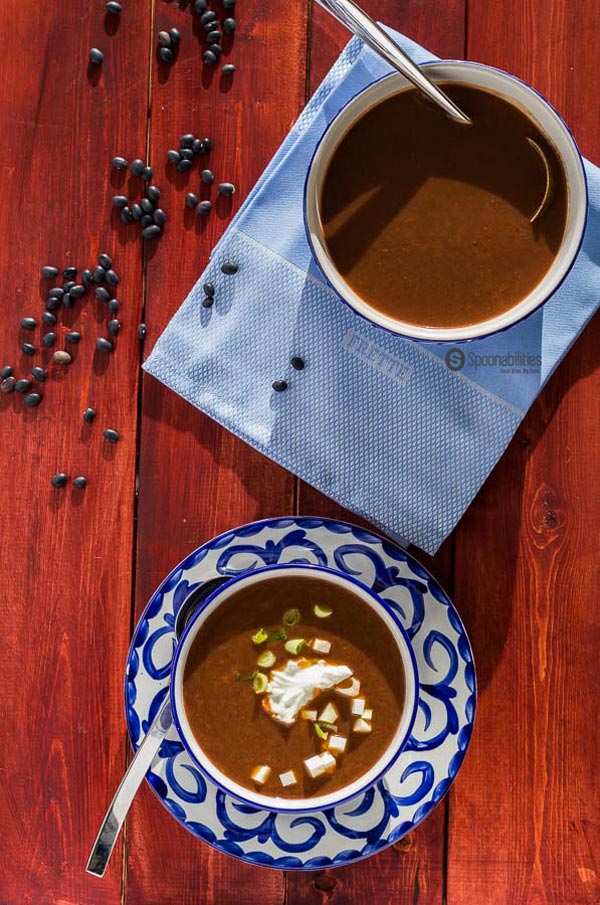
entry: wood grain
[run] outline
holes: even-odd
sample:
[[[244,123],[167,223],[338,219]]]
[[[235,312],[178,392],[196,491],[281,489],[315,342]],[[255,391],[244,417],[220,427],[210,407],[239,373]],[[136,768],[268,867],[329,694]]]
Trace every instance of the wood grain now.
[[[140,247],[111,225],[109,160],[117,152],[129,156],[144,147],[146,122],[148,6],[139,1],[134,15],[124,15],[116,35],[105,34],[103,4],[83,4],[76,0],[43,3],[6,0],[1,4],[0,103],[2,202],[0,213],[1,359],[25,375],[33,364],[48,364],[51,354],[38,352],[33,360],[19,354],[19,319],[25,315],[40,318],[45,306],[39,268],[46,263],[84,267],[95,263],[98,252],[108,251],[122,277],[123,329],[113,356],[94,354],[95,336],[105,334],[102,306],[89,296],[59,319],[57,348],[62,348],[67,323],[84,334],[70,369],[51,368],[39,408],[25,409],[22,396],[0,396],[0,504],[3,526],[1,586],[4,616],[0,650],[3,671],[0,820],[0,902],[77,905],[86,902],[115,904],[120,902],[122,861],[120,845],[102,883],[83,872],[102,814],[122,772],[126,754],[122,709],[122,676],[129,635],[139,346],[135,334],[141,303]],[[90,479],[86,491],[52,490],[49,477],[61,470]],[[104,49],[105,61],[96,81],[88,71],[88,50],[94,44]],[[112,447],[101,438],[105,427],[117,428],[123,439]],[[98,410],[95,425],[85,428],[80,415],[89,404]],[[32,340],[40,347],[40,327]]]
[[[599,689],[595,668],[600,631],[595,600],[598,583],[599,494],[597,476],[600,444],[597,364],[600,324],[597,317],[578,341],[527,416],[519,433],[457,530],[455,599],[465,617],[474,647],[480,685],[478,716],[472,748],[451,794],[448,883],[448,905],[589,905],[600,901],[600,848],[598,767],[600,744],[595,724]],[[588,112],[598,106],[600,89],[593,77],[600,23],[600,9],[590,0],[573,5],[561,0],[502,0],[494,4],[470,0],[469,56],[514,72],[540,90],[563,113],[585,153],[600,159],[600,121]]]

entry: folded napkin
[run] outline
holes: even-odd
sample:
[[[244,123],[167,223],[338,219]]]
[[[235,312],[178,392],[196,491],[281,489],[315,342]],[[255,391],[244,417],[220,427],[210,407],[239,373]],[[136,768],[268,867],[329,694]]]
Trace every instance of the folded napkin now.
[[[590,193],[590,211],[583,248],[567,280],[542,309],[509,330],[481,340],[456,345],[447,365],[448,344],[414,342],[391,335],[360,318],[326,285],[312,257],[303,223],[303,191],[308,166],[319,139],[336,114],[355,94],[391,69],[358,39],[352,39],[320,86],[212,253],[208,267],[158,341],[145,366],[146,370],[260,451],[371,523],[432,553],[450,533],[506,447],[529,406],[599,304],[600,172],[586,162]],[[418,63],[433,59],[431,54],[401,35],[393,35]],[[215,306],[202,308],[206,280],[215,285]],[[228,259],[240,267],[235,275],[224,275],[219,266]],[[305,370],[295,371],[289,364],[295,354],[305,361]],[[275,393],[271,384],[278,379],[287,380],[288,390]]]

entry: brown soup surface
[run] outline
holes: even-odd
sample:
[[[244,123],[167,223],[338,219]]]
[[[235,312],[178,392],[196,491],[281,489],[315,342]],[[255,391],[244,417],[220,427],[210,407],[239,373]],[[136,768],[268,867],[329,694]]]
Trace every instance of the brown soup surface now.
[[[416,89],[403,90],[367,111],[342,138],[328,167],[321,198],[321,215],[326,245],[333,263],[355,293],[376,310],[395,319],[422,326],[449,328],[479,323],[509,310],[533,290],[551,266],[565,232],[568,204],[564,167],[553,147],[528,115],[493,93],[462,84],[444,84],[443,89],[474,121],[470,126],[456,124],[424,99]],[[552,203],[534,224],[528,222],[544,196],[546,181],[544,163],[527,141],[529,136],[541,147],[549,163],[553,182]]]
[[[317,578],[280,575],[239,590],[223,601],[207,620],[192,643],[184,671],[183,690],[184,706],[193,734],[208,758],[232,779],[243,786],[274,797],[299,798],[329,793],[345,786],[364,774],[383,754],[398,727],[405,699],[405,679],[402,661],[393,636],[383,620],[354,592]],[[334,688],[322,691],[305,707],[320,716],[329,702],[336,708],[335,731],[319,723],[320,730],[326,729],[327,739],[319,737],[314,722],[298,716],[293,725],[284,725],[267,712],[268,692],[256,692],[249,677],[257,670],[271,678],[274,671],[283,670],[290,661],[296,661],[301,669],[322,660],[327,664],[348,666],[360,683],[359,696],[372,712],[368,734],[353,731],[358,717],[350,713],[354,698],[343,696]],[[303,760],[326,752],[333,734],[347,739],[345,751],[335,755],[335,767],[317,778],[310,778]],[[253,643],[252,636],[261,628],[268,632],[281,632],[284,614],[294,610],[300,611],[300,623],[284,629],[287,641],[302,639],[308,642],[296,656],[286,651],[284,639]],[[267,780],[261,784],[254,783],[250,776],[258,765],[271,768]],[[276,659],[270,669],[257,666],[257,658],[270,650]],[[316,639],[332,644],[329,653],[319,653],[311,648]],[[293,770],[296,784],[283,786],[279,776]],[[331,614],[324,618],[315,615],[314,605],[331,608]],[[350,679],[339,684],[341,688],[350,684]]]

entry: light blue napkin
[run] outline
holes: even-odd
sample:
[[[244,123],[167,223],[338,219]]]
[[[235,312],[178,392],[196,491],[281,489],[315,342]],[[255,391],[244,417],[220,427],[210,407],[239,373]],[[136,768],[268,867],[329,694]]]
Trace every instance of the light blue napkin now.
[[[542,309],[506,332],[462,345],[451,354],[447,344],[417,343],[388,334],[354,314],[324,282],[311,256],[303,224],[303,192],[308,163],[323,131],[342,107],[359,91],[391,69],[359,40],[353,38],[326,77],[212,253],[208,267],[158,341],[145,366],[147,371],[272,459],[388,533],[405,538],[433,554],[461,516],[506,447],[532,401],[600,303],[600,172],[586,162],[590,193],[590,211],[583,248],[567,280]],[[418,63],[433,59],[432,54],[398,34],[396,38]],[[202,307],[204,281],[215,284],[215,304],[210,310]],[[236,261],[240,271],[227,277],[219,269],[224,260]],[[289,364],[295,354],[305,359],[305,370],[296,372]],[[278,378],[289,382],[286,392],[274,392],[271,385]]]

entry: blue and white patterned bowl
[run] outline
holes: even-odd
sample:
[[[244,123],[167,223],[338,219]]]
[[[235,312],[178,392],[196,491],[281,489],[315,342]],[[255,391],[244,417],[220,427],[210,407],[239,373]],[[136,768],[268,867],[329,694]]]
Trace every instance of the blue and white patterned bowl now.
[[[374,786],[344,805],[302,815],[278,813],[237,802],[202,774],[187,752],[174,726],[169,732],[148,775],[148,781],[166,809],[193,834],[223,852],[250,863],[277,868],[309,870],[337,866],[365,858],[399,840],[418,825],[444,796],[462,764],[472,733],[476,702],[476,679],[471,649],[460,619],[448,597],[431,575],[407,552],[374,533],[343,522],[298,516],[254,522],[226,533],[201,546],[175,568],[153,595],[134,632],[125,673],[125,703],[128,728],[133,747],[137,748],[169,690],[169,677],[175,644],[173,630],[175,616],[186,597],[200,583],[216,575],[235,575],[270,564],[288,562],[321,565],[353,576],[372,589],[395,610],[411,641],[420,677],[417,713],[409,740],[395,763]]]

